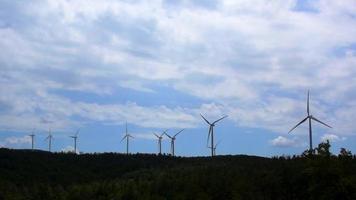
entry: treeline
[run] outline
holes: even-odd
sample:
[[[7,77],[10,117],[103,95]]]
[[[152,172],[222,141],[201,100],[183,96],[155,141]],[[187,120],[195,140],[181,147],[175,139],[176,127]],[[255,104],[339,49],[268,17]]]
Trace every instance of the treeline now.
[[[268,158],[252,156],[239,155],[233,156],[201,157],[185,158],[144,154],[126,155],[114,153],[92,154],[77,155],[68,153],[51,153],[40,151],[0,149],[0,199],[47,199],[153,199],[157,200],[162,199],[260,199],[356,199],[356,157],[344,148],[338,156],[329,153],[329,143],[322,143],[315,150],[315,154],[305,153],[299,156],[288,156]]]

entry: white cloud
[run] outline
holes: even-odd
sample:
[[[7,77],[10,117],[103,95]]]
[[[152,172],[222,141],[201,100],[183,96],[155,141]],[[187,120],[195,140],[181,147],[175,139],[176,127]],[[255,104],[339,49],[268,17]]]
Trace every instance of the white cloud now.
[[[28,136],[17,137],[11,136],[13,137],[8,137],[6,138],[2,141],[0,141],[0,146],[3,147],[23,147],[25,145],[31,144],[31,138]]]
[[[336,142],[340,141],[343,141],[347,139],[348,138],[332,134],[323,134],[325,135],[321,136],[321,141],[325,141],[327,140]]]
[[[155,91],[150,88],[146,87],[140,82],[130,80],[128,81],[122,81],[119,85],[122,87],[132,89],[138,91],[144,92],[155,93],[153,92]]]
[[[5,143],[10,144],[24,144],[31,143],[31,138],[28,136],[24,136],[22,137],[9,137],[5,139]]]
[[[296,138],[292,139],[288,139],[288,138],[282,136],[278,136],[278,137],[274,139],[269,141],[269,142],[272,146],[281,147],[295,147],[300,145],[298,141],[297,142]]]
[[[142,127],[167,128],[172,127],[196,127],[199,123],[199,113],[211,113],[212,118],[227,114],[238,126],[257,127],[281,133],[286,131],[303,117],[305,109],[305,92],[307,88],[312,88],[313,113],[324,121],[331,122],[337,135],[356,134],[355,98],[356,56],[352,47],[356,42],[356,20],[353,16],[356,9],[355,3],[351,1],[317,1],[312,3],[314,12],[295,11],[296,0],[260,1],[223,1],[208,9],[201,9],[186,0],[177,7],[169,8],[160,1],[139,1],[135,2],[117,1],[78,1],[72,2],[61,0],[20,5],[0,19],[1,24],[10,24],[0,30],[0,48],[7,50],[0,56],[0,65],[4,68],[0,73],[0,92],[7,95],[0,95],[0,129],[31,129],[35,126],[49,126],[42,123],[43,119],[51,120],[54,128],[77,126],[92,120],[107,123],[121,123],[126,120]],[[104,96],[112,96],[119,86],[142,92],[159,94],[155,87],[162,85],[169,88],[173,94],[177,91],[201,99],[200,105],[185,108],[180,105],[167,106],[163,103],[151,106],[145,106],[135,102],[113,103],[89,103],[82,99],[75,101],[59,94],[53,95],[52,90],[77,91]],[[19,15],[24,20],[12,21],[12,15]],[[77,116],[84,120],[74,120]]]
[[[133,134],[129,133],[135,138],[149,140],[155,140],[157,139],[156,136],[155,137],[153,133],[131,133]]]
[[[70,153],[74,152],[74,147],[69,145],[70,146],[66,146],[66,147],[61,149],[61,152]],[[77,152],[76,153],[78,154],[80,152],[78,148],[77,147]]]

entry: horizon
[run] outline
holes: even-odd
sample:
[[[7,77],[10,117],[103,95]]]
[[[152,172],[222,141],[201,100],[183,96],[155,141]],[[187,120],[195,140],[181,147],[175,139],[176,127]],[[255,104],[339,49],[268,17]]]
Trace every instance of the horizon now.
[[[40,0],[23,2],[7,0],[0,2],[0,48],[4,50],[0,55],[0,147],[16,149],[31,149],[31,140],[29,136],[35,128],[35,149],[48,150],[48,144],[45,140],[50,128],[53,134],[52,151],[72,151],[74,147],[72,136],[80,128],[77,147],[79,152],[90,153],[113,152],[126,153],[125,141],[120,142],[125,134],[125,122],[128,126],[128,133],[134,137],[130,142],[130,153],[158,153],[157,139],[153,133],[160,134],[168,128],[168,134],[173,135],[182,129],[175,142],[175,155],[186,157],[211,155],[207,147],[208,127],[201,114],[211,122],[228,115],[214,127],[214,136],[217,155],[251,155],[267,157],[286,155],[300,155],[309,145],[307,122],[287,133],[307,115],[307,91],[310,90],[310,111],[313,116],[334,128],[330,129],[313,121],[313,147],[326,140],[330,141],[332,154],[338,154],[341,146],[356,153],[356,2],[324,0],[278,0],[273,2],[261,0],[220,1],[216,0],[172,1],[159,0],[151,1],[50,1]],[[162,144],[162,153],[170,153],[170,141],[165,135]]]

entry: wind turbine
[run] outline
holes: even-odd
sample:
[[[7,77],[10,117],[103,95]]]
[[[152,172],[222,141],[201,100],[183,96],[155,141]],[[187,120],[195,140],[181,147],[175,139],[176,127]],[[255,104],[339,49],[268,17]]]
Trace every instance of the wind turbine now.
[[[209,142],[210,134],[211,136],[211,147],[214,147],[214,127],[216,123],[229,116],[226,115],[217,120],[212,123],[211,123],[201,114],[200,114],[201,116],[204,120],[209,126],[209,131],[207,141],[208,144]],[[214,148],[211,148],[211,155],[213,158],[214,154]]]
[[[216,144],[215,145],[212,149],[213,149],[213,153],[215,157],[216,155],[216,149],[218,145],[220,142],[220,141]],[[212,148],[210,146],[207,148]]]
[[[76,155],[77,151],[77,140],[79,132],[80,129],[79,128],[74,136],[68,136],[74,139],[74,152]]]
[[[31,138],[31,146],[32,148],[30,149],[34,150],[34,140],[35,134],[34,133],[35,129],[33,129],[31,134],[29,135]]]
[[[181,130],[178,132],[172,137],[173,136],[168,135],[166,131],[163,133],[166,135],[171,139],[171,152],[172,156],[176,156],[175,155],[174,143],[176,139],[176,136],[184,130],[183,128],[182,130]]]
[[[165,131],[160,135],[159,135],[155,133],[153,133],[158,139],[158,145],[159,151],[159,155],[161,155],[161,144],[163,137],[163,136],[167,130]]]
[[[51,133],[51,129],[49,129],[49,135],[45,138],[47,139],[44,139],[49,141],[48,146],[49,152],[51,152],[52,139],[53,137]]]
[[[126,123],[126,133],[124,137],[122,138],[121,143],[125,138],[126,140],[126,154],[129,154],[129,140],[130,136],[132,138],[135,138],[129,134],[128,135],[127,125],[127,121]]]
[[[309,148],[309,152],[311,153],[313,152],[312,141],[312,126],[311,124],[312,120],[313,120],[322,124],[327,127],[332,128],[332,127],[321,121],[316,118],[312,115],[310,114],[309,103],[309,91],[308,89],[307,98],[307,116],[301,121],[291,129],[288,133],[289,133],[295,129],[297,127],[303,123],[307,120],[308,120],[309,124],[309,143],[310,147]]]

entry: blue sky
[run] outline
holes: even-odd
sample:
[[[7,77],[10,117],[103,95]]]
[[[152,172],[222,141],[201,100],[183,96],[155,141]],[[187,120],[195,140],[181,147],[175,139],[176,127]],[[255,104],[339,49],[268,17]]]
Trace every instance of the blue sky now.
[[[356,152],[356,17],[356,2],[324,0],[314,1],[283,0],[269,1],[260,0],[216,1],[212,0],[172,1],[100,1],[68,0],[46,1],[39,0],[25,1],[0,0],[0,6],[0,117],[0,146],[11,148],[30,148],[30,139],[27,135],[35,128],[36,148],[47,149],[46,137],[49,127],[54,135],[53,148],[56,152],[73,149],[73,141],[68,137],[80,129],[78,147],[81,152],[125,152],[125,144],[120,142],[124,134],[126,120],[130,132],[135,138],[131,144],[130,152],[157,153],[157,141],[152,134],[167,129],[170,134],[186,128],[176,139],[176,154],[183,156],[204,156],[209,154],[206,144],[208,128],[200,117],[200,113],[212,121],[226,114],[228,118],[220,122],[215,129],[216,141],[220,141],[216,154],[246,154],[268,156],[287,154],[299,154],[308,147],[307,123],[297,128],[291,135],[287,132],[306,115],[306,93],[309,88],[311,92],[311,113],[334,128],[330,129],[313,123],[314,145],[329,138],[334,153],[338,153],[341,146]],[[163,151],[169,153],[169,142],[167,138],[163,141]]]

